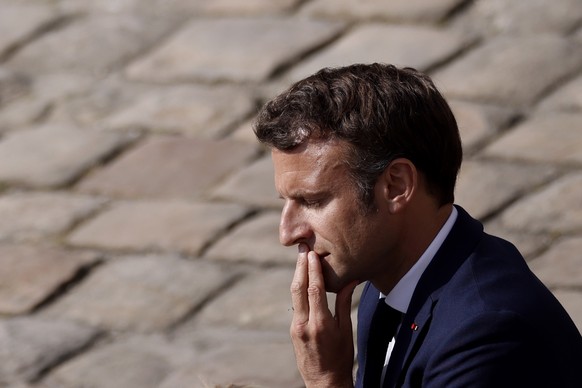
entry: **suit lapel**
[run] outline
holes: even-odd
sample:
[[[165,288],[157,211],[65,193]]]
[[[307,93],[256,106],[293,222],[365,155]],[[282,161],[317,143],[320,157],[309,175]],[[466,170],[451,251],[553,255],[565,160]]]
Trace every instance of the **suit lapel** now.
[[[429,329],[434,308],[437,304],[442,287],[447,283],[461,265],[471,254],[482,237],[483,229],[482,224],[473,219],[461,208],[457,206],[458,217],[451,231],[421,277],[412,297],[410,304],[397,337],[395,347],[391,355],[383,387],[393,387],[402,385],[408,368],[411,362],[422,343]]]

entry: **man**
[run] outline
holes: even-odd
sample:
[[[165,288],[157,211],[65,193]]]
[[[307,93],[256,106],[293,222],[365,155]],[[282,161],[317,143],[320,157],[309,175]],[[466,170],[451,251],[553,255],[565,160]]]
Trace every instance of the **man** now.
[[[456,178],[462,159],[461,143],[454,115],[429,78],[413,69],[375,64],[323,70],[297,83],[263,107],[254,126],[257,138],[272,149],[276,188],[285,202],[280,221],[280,240],[283,245],[298,245],[297,265],[291,288],[293,311],[291,334],[299,369],[307,387],[353,387],[352,371],[354,354],[350,312],[352,291],[359,282],[366,282],[358,312],[358,369],[356,387],[582,387],[582,337],[563,308],[528,268],[520,254],[510,243],[484,233],[482,225],[453,203]],[[326,291],[337,293],[334,315],[327,306]]]

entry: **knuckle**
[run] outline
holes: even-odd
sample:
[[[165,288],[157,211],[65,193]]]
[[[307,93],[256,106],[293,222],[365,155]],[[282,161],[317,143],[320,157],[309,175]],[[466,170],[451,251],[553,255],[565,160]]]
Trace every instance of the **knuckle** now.
[[[321,293],[320,287],[314,284],[311,284],[307,289],[307,291],[308,295],[313,297],[318,298],[320,297]]]
[[[290,292],[293,294],[299,294],[302,292],[302,288],[301,283],[293,281],[290,287]]]
[[[310,337],[307,326],[305,322],[302,323],[298,322],[293,322],[290,328],[290,335],[293,339],[297,339],[302,341],[304,342],[308,341]]]

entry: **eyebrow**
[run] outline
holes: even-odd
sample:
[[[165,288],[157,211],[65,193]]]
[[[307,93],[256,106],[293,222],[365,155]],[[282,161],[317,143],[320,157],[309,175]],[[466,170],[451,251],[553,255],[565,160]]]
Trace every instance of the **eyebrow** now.
[[[293,199],[302,198],[306,198],[324,196],[329,194],[328,190],[307,190],[301,189],[303,190],[298,190],[287,197]],[[285,197],[279,193],[279,198],[281,199],[285,199]]]

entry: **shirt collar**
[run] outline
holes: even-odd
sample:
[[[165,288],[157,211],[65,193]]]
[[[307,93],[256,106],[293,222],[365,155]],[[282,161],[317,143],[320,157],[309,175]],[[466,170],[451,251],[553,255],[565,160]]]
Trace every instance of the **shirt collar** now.
[[[431,243],[418,260],[400,280],[387,296],[381,294],[380,296],[385,298],[386,303],[393,308],[403,313],[406,313],[414,291],[422,274],[430,263],[451,230],[456,220],[458,213],[457,209],[453,206],[452,211],[447,220]]]

